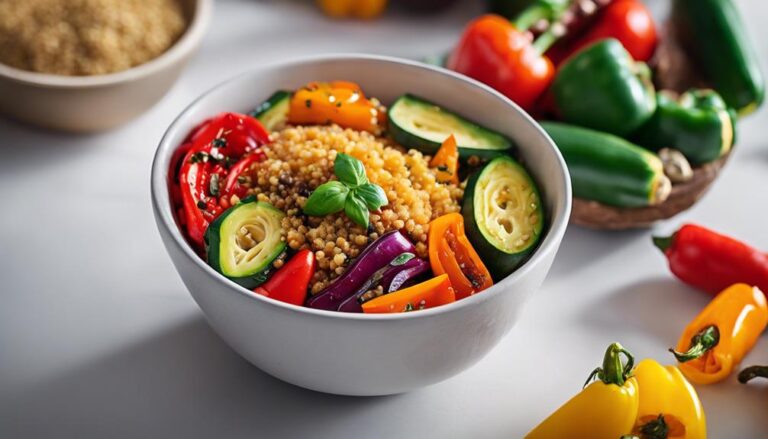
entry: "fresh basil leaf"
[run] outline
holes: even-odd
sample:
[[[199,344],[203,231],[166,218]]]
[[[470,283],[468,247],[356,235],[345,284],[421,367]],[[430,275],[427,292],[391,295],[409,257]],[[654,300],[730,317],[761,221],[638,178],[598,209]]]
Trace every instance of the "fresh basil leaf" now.
[[[369,212],[365,203],[365,202],[352,194],[350,194],[346,199],[344,207],[345,214],[355,223],[367,229],[369,222]]]
[[[319,186],[313,191],[308,199],[306,204],[303,209],[304,213],[311,216],[323,216],[339,212],[345,208],[345,202],[348,197],[349,191],[348,187],[337,181],[329,181]]]
[[[350,187],[355,188],[368,182],[363,163],[359,160],[347,154],[341,153],[337,153],[334,163],[334,172],[340,181]]]
[[[382,206],[388,204],[388,199],[383,189],[378,185],[370,183],[366,183],[353,190],[355,194],[365,202],[369,210],[373,211],[378,209]]]
[[[415,254],[408,252],[404,252],[399,255],[392,260],[389,265],[392,266],[398,266],[402,265],[415,258]]]

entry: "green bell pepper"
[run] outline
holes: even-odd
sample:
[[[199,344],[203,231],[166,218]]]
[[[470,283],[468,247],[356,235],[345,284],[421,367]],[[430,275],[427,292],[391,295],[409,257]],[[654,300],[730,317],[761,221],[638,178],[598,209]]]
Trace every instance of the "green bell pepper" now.
[[[617,39],[606,39],[597,42],[576,53],[559,68],[551,88],[558,113],[564,121],[578,125],[623,136],[629,135],[642,125],[653,115],[656,105],[655,93],[651,78],[650,68],[644,63],[635,61]]]
[[[671,190],[671,182],[664,173],[661,159],[651,152],[614,135],[566,124],[553,122],[542,122],[541,125],[554,141],[566,161],[571,178],[574,197],[597,201],[603,204],[619,207],[641,207],[658,204],[666,200]]]
[[[728,106],[737,110],[741,116],[753,111],[762,103],[765,93],[765,83],[760,68],[759,61],[736,7],[731,0],[673,0],[671,20],[679,36],[688,52],[693,54],[698,67],[703,71],[706,80],[722,97]]]
[[[640,145],[655,151],[666,147],[678,150],[694,165],[700,165],[717,159],[730,151],[734,137],[734,124],[725,102],[714,90],[697,90],[687,91],[677,99],[669,93],[663,91],[657,94],[657,109],[652,118],[633,135],[633,140]]]

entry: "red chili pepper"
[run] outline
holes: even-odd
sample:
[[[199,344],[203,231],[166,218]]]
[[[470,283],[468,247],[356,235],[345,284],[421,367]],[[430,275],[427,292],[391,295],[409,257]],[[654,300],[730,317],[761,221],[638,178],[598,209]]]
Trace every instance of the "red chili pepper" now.
[[[736,283],[745,283],[759,288],[764,292],[768,292],[768,255],[737,240],[697,225],[686,224],[670,237],[653,237],[654,243],[668,258],[671,271],[683,282],[710,293],[715,294]]]
[[[296,305],[302,305],[306,298],[309,283],[315,272],[316,260],[313,252],[309,250],[305,249],[298,252],[265,283],[255,289],[254,292],[277,300]]]
[[[650,59],[655,49],[657,42],[657,33],[652,15],[645,5],[640,0],[615,0],[600,10],[584,34],[573,40],[565,40],[560,44],[556,44],[547,54],[557,66],[567,58],[581,49],[599,40],[613,38],[618,39],[636,61],[646,61]]]
[[[448,68],[471,77],[487,84],[508,97],[526,110],[530,110],[539,97],[547,88],[554,77],[555,69],[551,61],[542,54],[554,40],[550,34],[543,34],[536,42],[532,42],[532,37],[521,25],[517,27],[501,16],[493,15],[485,15],[471,22],[465,30],[456,48],[449,58]]]

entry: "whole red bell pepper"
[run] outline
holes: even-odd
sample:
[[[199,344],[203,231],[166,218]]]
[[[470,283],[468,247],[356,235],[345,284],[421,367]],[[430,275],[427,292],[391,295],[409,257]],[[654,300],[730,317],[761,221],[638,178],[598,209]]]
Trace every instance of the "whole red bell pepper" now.
[[[266,282],[255,289],[254,292],[277,300],[296,305],[302,305],[306,298],[309,284],[315,272],[316,264],[314,253],[310,250],[304,249],[297,253]]]
[[[503,17],[496,15],[486,15],[476,19],[467,26],[457,46],[448,59],[448,68],[478,80],[492,87],[508,97],[526,110],[531,110],[538,99],[548,87],[554,77],[555,69],[550,59],[542,55],[553,41],[550,35],[542,35],[536,42],[532,42],[532,35],[520,26],[516,26]]]
[[[740,241],[694,224],[686,224],[670,237],[654,237],[653,242],[667,257],[670,268],[674,275],[687,284],[710,293],[715,294],[736,283],[745,283],[759,288],[764,292],[768,292],[768,255]]]
[[[618,39],[636,61],[648,61],[654,53],[658,39],[654,20],[648,8],[640,0],[614,0],[598,10],[594,17],[590,17],[591,22],[585,25],[585,30],[576,36],[561,41],[556,44],[546,53],[557,66],[571,55],[583,48],[599,40],[613,38]]]

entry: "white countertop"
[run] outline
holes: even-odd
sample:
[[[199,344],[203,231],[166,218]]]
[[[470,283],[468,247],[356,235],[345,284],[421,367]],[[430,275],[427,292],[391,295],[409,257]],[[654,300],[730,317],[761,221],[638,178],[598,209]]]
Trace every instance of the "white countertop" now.
[[[45,132],[0,119],[0,279],[0,438],[172,437],[197,438],[220,437],[373,438],[397,437],[518,438],[577,391],[610,342],[620,341],[640,358],[651,356],[669,363],[666,349],[676,341],[683,327],[709,299],[672,278],[660,253],[650,244],[650,231],[599,233],[571,227],[548,279],[528,305],[520,322],[492,353],[469,371],[438,385],[404,395],[374,398],[337,397],[311,392],[275,380],[240,358],[211,331],[166,256],[152,217],[148,187],[151,158],[163,131],[178,112],[202,91],[250,67],[305,54],[346,51],[371,52],[415,58],[447,49],[478,6],[459,7],[428,19],[391,16],[372,23],[341,23],[324,19],[305,2],[219,1],[204,46],[167,97],[141,118],[114,132],[84,137]],[[764,109],[740,123],[738,149],[715,187],[694,209],[653,229],[667,233],[685,221],[695,221],[743,239],[767,251],[768,181],[768,110]],[[765,438],[768,430],[768,386],[741,386],[734,377],[719,385],[698,386],[712,438]],[[763,60],[768,62],[768,6],[760,0],[738,0]],[[768,364],[768,338],[764,335],[744,364]]]

